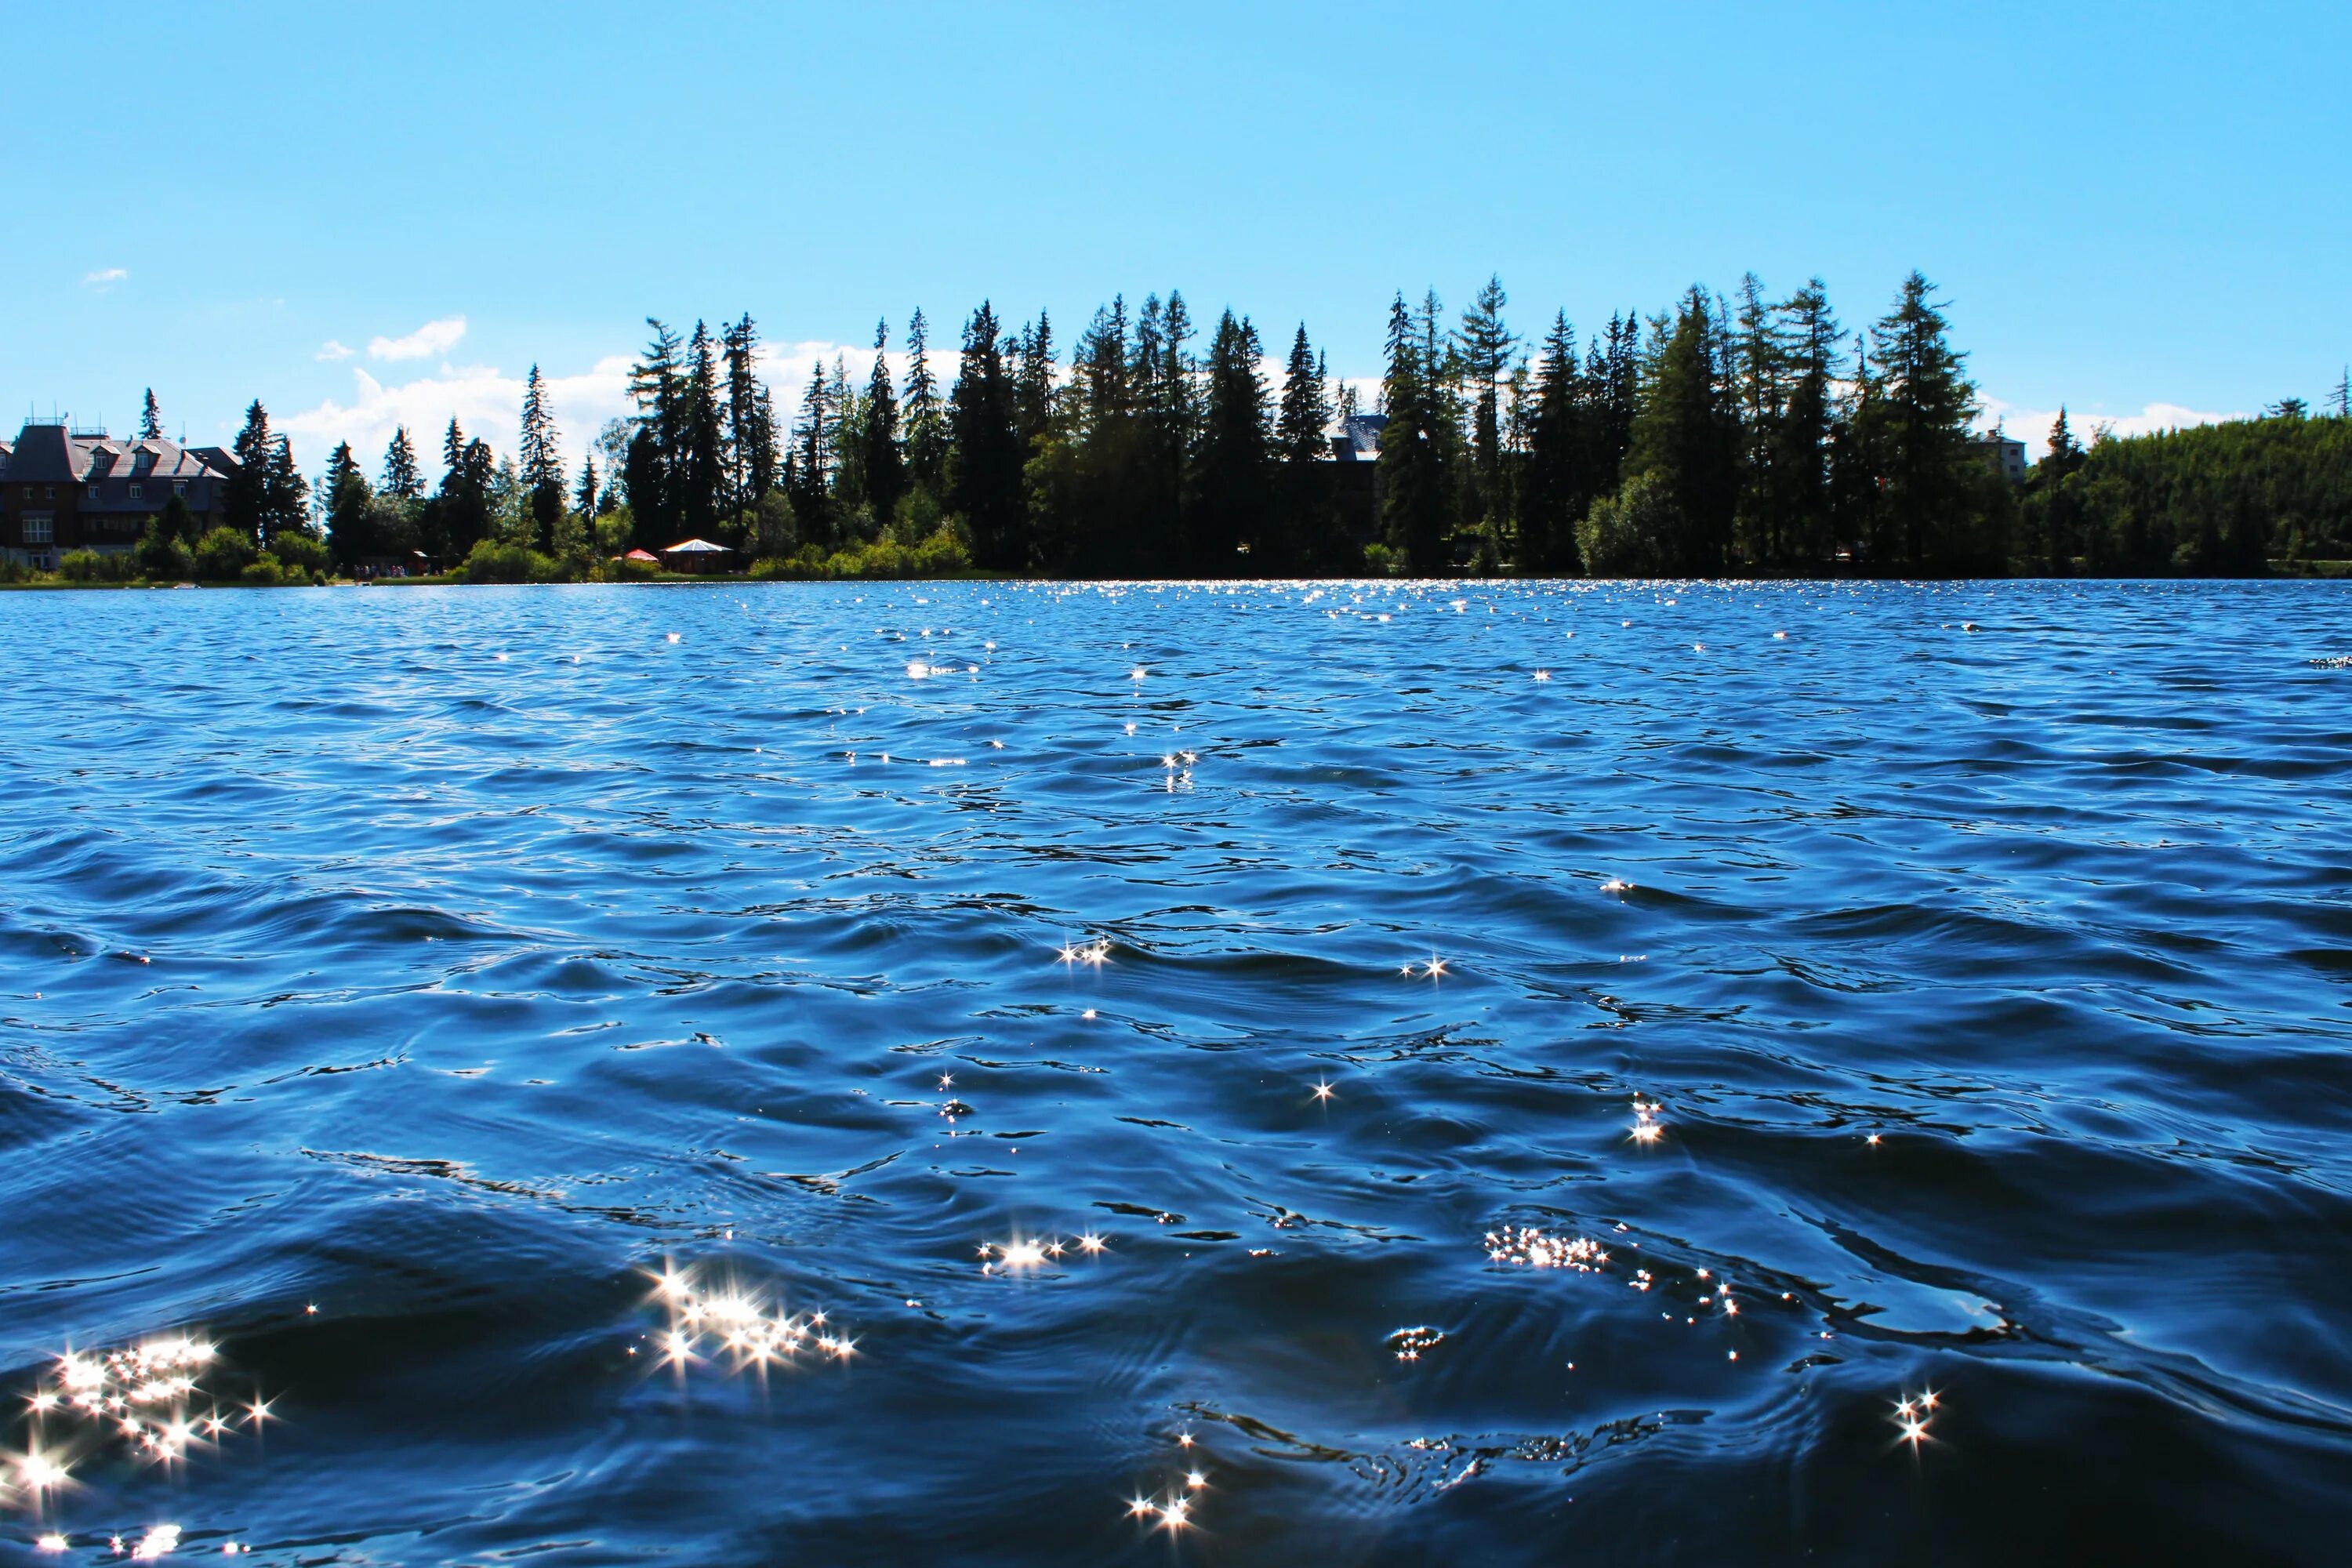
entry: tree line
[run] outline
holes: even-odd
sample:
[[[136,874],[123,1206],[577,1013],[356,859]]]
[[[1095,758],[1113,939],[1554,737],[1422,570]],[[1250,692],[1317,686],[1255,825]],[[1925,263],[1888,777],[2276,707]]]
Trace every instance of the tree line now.
[[[341,444],[310,495],[258,401],[248,411],[227,502],[230,530],[255,549],[303,554],[306,535],[341,570],[421,553],[445,563],[497,557],[520,575],[587,575],[632,548],[656,551],[691,536],[729,544],[748,561],[803,565],[878,547],[1011,574],[1192,577],[1376,571],[1541,575],[2258,572],[2278,555],[2336,559],[2352,552],[2352,374],[2327,420],[2290,398],[2262,420],[2084,446],[2061,413],[2047,456],[2021,488],[2000,475],[1974,430],[1979,405],[1932,284],[1915,271],[1864,331],[1841,327],[1820,279],[1776,299],[1750,274],[1729,298],[1696,287],[1655,314],[1619,310],[1583,336],[1561,311],[1532,340],[1511,325],[1498,279],[1450,321],[1433,292],[1391,303],[1379,389],[1366,410],[1299,325],[1276,363],[1250,319],[1227,310],[1203,333],[1180,291],[1098,308],[1063,358],[1049,315],[1009,325],[984,301],[964,321],[950,384],[933,370],[927,318],[912,313],[896,375],[886,321],[861,385],[840,359],[816,368],[788,426],[759,373],[761,333],[751,317],[681,333],[657,319],[629,377],[634,414],[608,423],[569,476],[542,379],[531,367],[512,457],[449,422],[432,486],[407,430],[396,430],[373,479]],[[1332,431],[1364,413],[1379,429],[1374,484],[1333,459]]]

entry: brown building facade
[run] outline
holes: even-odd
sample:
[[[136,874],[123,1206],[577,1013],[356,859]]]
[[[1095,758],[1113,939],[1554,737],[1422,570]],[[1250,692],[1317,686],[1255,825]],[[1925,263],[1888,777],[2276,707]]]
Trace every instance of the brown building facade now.
[[[134,548],[148,525],[176,493],[194,515],[196,533],[225,522],[226,487],[238,465],[221,447],[186,447],[164,438],[113,439],[101,429],[70,427],[62,422],[27,422],[13,444],[0,443],[0,560],[40,569],[54,569],[62,554],[78,549],[118,554]]]

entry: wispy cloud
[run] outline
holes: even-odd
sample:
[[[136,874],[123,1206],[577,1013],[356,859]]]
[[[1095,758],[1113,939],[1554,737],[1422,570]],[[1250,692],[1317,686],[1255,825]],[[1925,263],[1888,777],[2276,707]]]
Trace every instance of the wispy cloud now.
[[[335,340],[328,340],[312,357],[319,362],[335,362],[352,357],[355,351]]]
[[[445,353],[462,339],[467,330],[467,320],[462,314],[429,321],[415,331],[399,338],[374,337],[369,343],[368,352],[372,358],[385,361],[400,361],[429,358]]]
[[[103,290],[128,278],[127,268],[116,267],[87,273],[81,279],[83,285]]]
[[[2250,417],[2244,411],[2200,411],[2172,403],[2150,402],[2136,414],[2111,415],[2095,408],[2068,409],[2069,428],[2076,440],[2087,442],[2097,429],[2117,437],[2139,436]],[[2057,416],[2057,410],[2033,410],[2011,405],[1988,395],[1982,399],[1986,419],[1997,422],[2011,437],[2022,441],[2034,461],[2047,453],[2049,432]]]

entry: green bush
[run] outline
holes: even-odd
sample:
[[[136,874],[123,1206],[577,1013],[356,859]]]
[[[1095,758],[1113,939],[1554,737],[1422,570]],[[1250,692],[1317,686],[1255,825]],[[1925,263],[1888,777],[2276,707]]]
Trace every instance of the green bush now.
[[[266,586],[280,585],[289,581],[289,574],[276,556],[264,552],[247,564],[239,574],[239,581],[248,585]]]
[[[639,582],[651,580],[663,574],[659,563],[616,556],[601,563],[597,570],[599,579],[608,582]]]
[[[66,581],[83,583],[127,581],[132,574],[134,563],[129,555],[109,555],[88,550],[76,550],[66,553],[58,560],[58,574]]]
[[[547,556],[520,544],[485,539],[476,543],[460,569],[467,581],[477,583],[514,584],[563,580],[564,574],[558,563]]]
[[[1374,542],[1365,546],[1363,552],[1363,568],[1367,574],[1378,576],[1391,576],[1401,575],[1404,569],[1404,558],[1401,552],[1383,542]]]
[[[141,574],[153,581],[183,581],[194,576],[195,568],[194,554],[177,534],[167,530],[159,523],[151,523],[133,553]]]
[[[257,553],[251,539],[232,528],[222,526],[211,530],[198,541],[194,552],[195,575],[208,580],[224,581],[236,579],[255,559]]]
[[[1685,532],[1682,514],[1663,479],[1652,473],[1629,479],[1618,494],[1599,499],[1577,527],[1578,543],[1589,574],[1602,577],[1663,576],[1669,569],[1671,544]]]
[[[847,580],[922,578],[958,575],[971,569],[968,549],[951,530],[942,527],[911,549],[887,537],[826,555],[814,544],[803,545],[791,556],[772,556],[754,563],[749,574],[759,580]]]
[[[324,573],[330,566],[329,550],[324,541],[306,530],[289,530],[277,535],[268,548],[268,553],[290,573],[306,575]]]

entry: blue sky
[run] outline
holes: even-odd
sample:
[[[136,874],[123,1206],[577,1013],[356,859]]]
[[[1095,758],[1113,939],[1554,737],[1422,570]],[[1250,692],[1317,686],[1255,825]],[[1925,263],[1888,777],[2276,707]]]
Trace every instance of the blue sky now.
[[[1244,310],[1278,349],[1301,318],[1342,374],[1373,376],[1387,299],[1433,285],[1452,310],[1495,271],[1531,337],[1562,306],[1581,330],[1618,309],[1657,310],[1693,280],[1729,291],[1748,268],[1782,294],[1819,272],[1850,327],[1875,315],[1915,265],[1938,282],[1989,406],[2032,436],[2059,403],[2126,427],[2323,396],[2352,354],[2352,205],[2342,138],[2352,6],[2147,4],[2116,5],[1389,5],[658,6],[10,6],[5,29],[11,221],[0,260],[0,416],[54,407],[126,428],[148,384],[193,440],[226,439],[247,399],[261,396],[311,467],[344,435],[373,467],[393,418],[432,445],[452,410],[505,450],[525,366],[551,375],[572,444],[619,404],[618,374],[651,313],[685,324],[751,311],[778,348],[772,373],[789,396],[809,362],[925,306],[940,341],[983,295],[1013,318],[1050,307],[1066,341],[1108,295],[1181,288],[1198,318]]]

